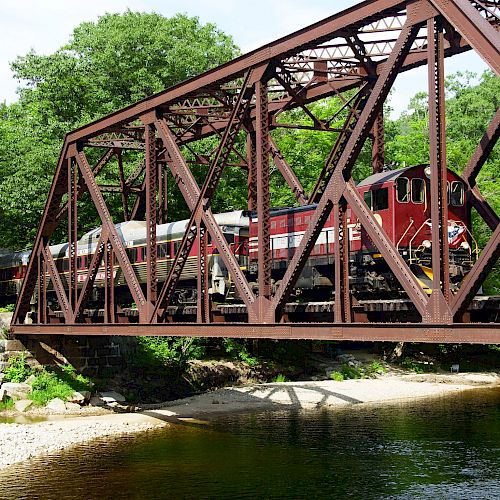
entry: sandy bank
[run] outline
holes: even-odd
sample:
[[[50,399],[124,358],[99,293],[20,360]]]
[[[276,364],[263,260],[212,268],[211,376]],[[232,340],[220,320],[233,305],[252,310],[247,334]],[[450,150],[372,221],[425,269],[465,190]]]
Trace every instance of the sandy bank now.
[[[140,413],[115,414],[65,419],[27,425],[13,424],[0,424],[0,469],[36,456],[55,453],[67,447],[94,439],[144,431],[186,419],[204,419],[212,414],[282,408],[310,408],[368,403],[379,403],[397,400],[438,396],[475,388],[500,385],[500,376],[493,374],[462,374],[453,376],[441,375],[390,375],[375,379],[361,380],[276,383],[227,388],[161,405],[151,406]]]

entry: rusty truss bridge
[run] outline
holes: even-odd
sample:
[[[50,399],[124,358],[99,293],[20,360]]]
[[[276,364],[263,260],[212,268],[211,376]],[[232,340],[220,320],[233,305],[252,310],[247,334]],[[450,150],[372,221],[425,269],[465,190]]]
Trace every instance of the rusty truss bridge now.
[[[490,229],[491,237],[457,291],[450,291],[447,224],[444,65],[446,58],[473,49],[498,77],[500,69],[500,2],[485,0],[371,0],[339,13],[67,134],[14,313],[12,332],[17,335],[160,335],[264,338],[490,343],[500,343],[500,323],[479,321],[482,304],[499,311],[499,301],[476,295],[500,253],[500,219],[481,194],[476,179],[499,136],[500,110],[496,113],[462,174],[468,200]],[[381,172],[384,165],[383,105],[398,75],[419,66],[428,66],[432,249],[432,293],[426,292],[353,184],[352,170],[367,139],[371,143],[373,172]],[[212,203],[225,170],[242,168],[247,178],[248,209],[256,212],[258,235],[258,278],[251,284],[235,257],[212,211]],[[347,206],[355,215],[405,291],[406,299],[357,301],[349,289]],[[315,204],[312,218],[278,286],[271,279],[270,175],[281,175],[300,205]],[[300,304],[289,299],[326,221],[332,214],[335,221],[334,302]],[[306,129],[331,136],[332,146],[313,189],[308,193],[272,137],[281,128]],[[168,190],[179,189],[191,216],[167,274],[158,279],[157,225],[169,221]],[[225,304],[213,304],[208,293],[207,240],[215,244],[240,300]],[[85,276],[78,275],[78,209],[84,201],[96,210],[102,224],[95,252],[90,256]],[[138,278],[116,223],[133,220],[146,221],[145,258],[147,269],[145,281]],[[193,247],[199,248],[195,303],[181,308],[173,300],[185,264]],[[64,281],[48,246],[56,230],[67,234],[69,265]],[[332,95],[342,102],[342,112],[328,120],[318,119],[307,106]],[[120,269],[134,306],[117,305],[113,268]],[[100,279],[104,306],[95,311],[87,306]],[[295,108],[310,117],[310,125],[291,123]],[[112,220],[110,200],[123,207],[122,220]],[[125,171],[124,157],[137,159],[135,168]],[[48,289],[57,296],[57,307],[47,301]],[[346,119],[340,128],[330,125],[341,116]],[[198,183],[195,167],[207,174]]]

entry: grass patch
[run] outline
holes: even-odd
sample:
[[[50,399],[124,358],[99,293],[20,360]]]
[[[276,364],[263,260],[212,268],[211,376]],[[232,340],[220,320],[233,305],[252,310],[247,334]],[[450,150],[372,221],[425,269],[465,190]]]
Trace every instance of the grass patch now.
[[[421,362],[411,358],[407,357],[401,362],[401,366],[406,369],[414,372],[418,374],[427,373],[435,371],[434,366],[428,362]]]
[[[341,381],[351,379],[360,379],[373,378],[386,372],[386,368],[378,361],[374,361],[368,365],[362,366],[354,366],[347,363],[344,363],[341,367],[340,371],[334,371],[330,374],[330,378],[335,381]]]
[[[284,382],[288,382],[289,380],[285,375],[280,373],[273,379],[273,382],[283,383]]]
[[[25,381],[28,377],[34,373],[34,371],[27,363],[27,354],[23,352],[11,358],[10,358],[8,366],[4,369],[4,382],[12,382],[19,383]]]
[[[5,410],[9,410],[13,408],[14,408],[14,401],[10,399],[7,400],[3,402],[0,402],[0,412]]]
[[[344,376],[341,372],[337,371],[333,371],[330,375],[330,379],[331,379],[335,381],[342,381],[344,380]]]
[[[46,368],[38,374],[32,384],[33,390],[29,397],[33,401],[35,405],[44,405],[52,399],[59,398],[66,401],[75,391],[88,391],[92,389],[92,384],[90,380],[82,375],[77,373],[75,369],[70,365],[62,365],[58,370],[50,368]]]

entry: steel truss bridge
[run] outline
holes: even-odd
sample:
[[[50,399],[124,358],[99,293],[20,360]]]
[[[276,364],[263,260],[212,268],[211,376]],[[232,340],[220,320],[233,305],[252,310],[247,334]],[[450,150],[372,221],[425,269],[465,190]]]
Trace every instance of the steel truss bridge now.
[[[471,310],[477,293],[500,253],[499,217],[483,197],[475,181],[499,136],[500,110],[496,113],[462,174],[474,208],[491,230],[491,237],[457,293],[450,293],[447,228],[444,58],[474,49],[498,77],[500,69],[499,0],[371,0],[339,13],[169,89],[66,134],[13,319],[12,332],[17,335],[161,335],[372,340],[440,342],[500,343],[500,323],[471,323]],[[354,186],[351,173],[365,141],[371,141],[373,172],[381,171],[384,164],[383,105],[398,74],[426,65],[428,69],[432,236],[432,295],[427,295]],[[414,315],[400,314],[399,322],[384,322],[384,315],[370,316],[349,292],[346,206],[353,211],[407,293]],[[211,206],[221,177],[227,168],[244,168],[248,178],[248,207],[258,215],[258,292],[247,281],[215,220]],[[280,285],[273,291],[271,279],[270,228],[270,174],[277,169],[300,205],[318,204]],[[321,314],[307,314],[308,304],[303,314],[291,314],[289,298],[326,220],[333,211],[335,222],[335,300],[321,309]],[[308,193],[270,134],[280,128],[308,129],[330,135],[333,144],[313,189]],[[168,171],[181,193],[192,216],[166,280],[158,282],[156,225],[167,221]],[[124,220],[144,220],[147,227],[147,286],[140,285],[108,207],[109,196],[121,196]],[[78,201],[87,198],[103,222],[98,244],[83,285],[77,279]],[[212,306],[208,293],[207,237],[215,243],[243,302],[224,313],[224,306]],[[191,248],[196,241],[201,249],[197,273],[197,303],[183,316],[175,313],[172,299]],[[64,285],[48,246],[57,228],[64,228],[69,244],[69,286]],[[121,268],[136,307],[130,312],[117,307],[114,295],[113,262]],[[309,103],[335,95],[343,102],[342,109],[329,120],[319,120],[308,107]],[[93,313],[86,308],[99,268],[105,268],[105,310]],[[127,177],[123,167],[124,151],[133,150],[140,161]],[[286,111],[300,109],[311,119],[310,125],[291,123]],[[119,179],[115,184],[97,182],[112,165],[118,165]],[[38,295],[37,310],[32,324],[25,322],[34,292]],[[52,310],[46,301],[49,281],[57,296],[58,310]],[[202,164],[208,173],[201,184],[196,181],[192,166]],[[210,136],[213,150],[201,155],[197,144]],[[347,116],[342,127],[333,128],[331,124],[341,116]],[[242,135],[246,138],[246,150],[240,146]]]

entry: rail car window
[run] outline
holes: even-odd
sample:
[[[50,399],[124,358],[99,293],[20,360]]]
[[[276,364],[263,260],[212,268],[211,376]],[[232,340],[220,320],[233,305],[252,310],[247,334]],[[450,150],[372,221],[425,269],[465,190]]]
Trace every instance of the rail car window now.
[[[410,186],[409,179],[405,177],[399,177],[396,182],[397,201],[401,203],[408,203],[410,200]]]
[[[411,182],[411,194],[412,202],[415,203],[419,203],[419,204],[424,202],[424,183],[423,179],[418,178],[414,178]]]
[[[224,233],[224,236],[226,240],[226,242],[230,244],[233,243],[235,238],[233,233]]]
[[[135,248],[129,248],[128,250],[127,248],[127,253],[131,262],[136,262],[137,258],[137,249]]]
[[[160,258],[164,258],[168,257],[168,244],[166,243],[164,244],[159,244],[157,250],[157,257]]]
[[[464,203],[464,184],[460,181],[452,181],[451,184],[449,194],[450,204],[453,206],[462,206]]]

